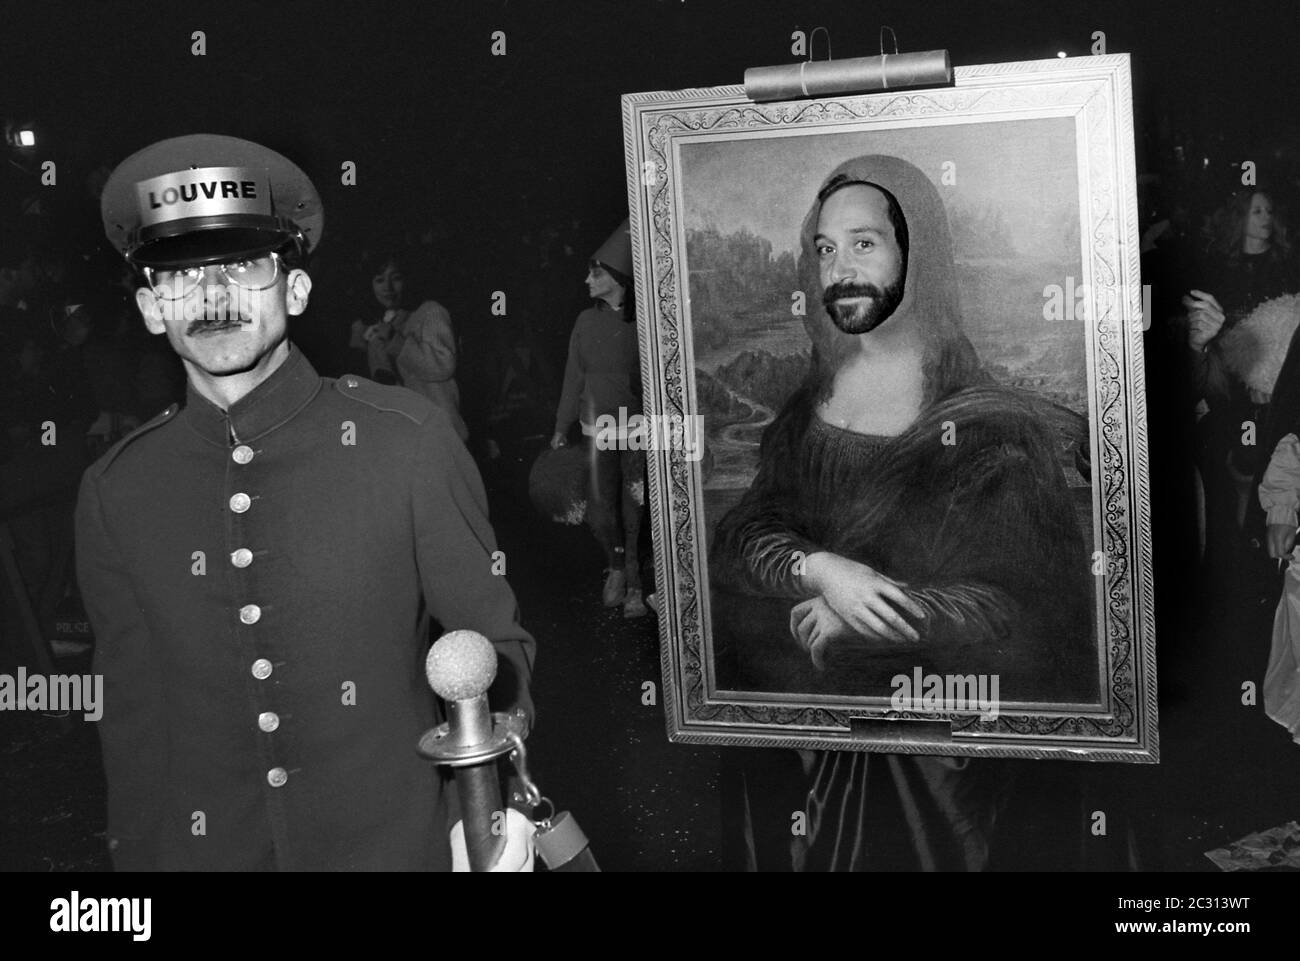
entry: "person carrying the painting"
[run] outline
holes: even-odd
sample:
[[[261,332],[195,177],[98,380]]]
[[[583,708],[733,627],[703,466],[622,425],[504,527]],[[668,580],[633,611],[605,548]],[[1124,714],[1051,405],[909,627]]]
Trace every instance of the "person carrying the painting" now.
[[[719,686],[733,689],[844,695],[889,694],[889,678],[901,671],[999,675],[1002,700],[1096,701],[1100,681],[1091,627],[1090,554],[1047,432],[1024,398],[991,382],[961,328],[951,237],[940,195],[921,171],[896,157],[863,156],[842,164],[824,181],[802,226],[799,269],[802,286],[826,310],[810,310],[804,324],[814,345],[810,373],[764,434],[755,483],[718,526],[710,561]],[[990,837],[1009,783],[1006,770],[969,758],[875,755],[858,752],[805,753],[786,773],[747,773],[751,812],[786,805],[784,842],[766,849],[754,832],[752,866],[804,869],[981,869],[990,865]],[[789,857],[789,809],[808,811],[808,830]]]
[[[632,283],[629,226],[626,220],[591,257],[586,283],[594,304],[579,315],[571,335],[564,379],[551,445],[554,450],[567,444],[567,435],[575,421],[579,421],[589,452],[587,523],[604,551],[606,563],[602,600],[606,608],[622,605],[624,617],[642,617],[647,613],[642,588],[638,551],[645,492],[645,454],[642,446],[631,442],[626,426],[641,415],[640,369]],[[613,430],[601,425],[610,423],[617,425]]]

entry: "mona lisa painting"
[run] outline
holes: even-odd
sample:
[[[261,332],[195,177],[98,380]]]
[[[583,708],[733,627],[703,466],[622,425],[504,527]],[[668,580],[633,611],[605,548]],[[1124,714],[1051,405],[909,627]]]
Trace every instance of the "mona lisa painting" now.
[[[953,87],[755,104],[738,88],[626,95],[623,100],[646,409],[664,418],[699,418],[704,451],[654,450],[648,462],[669,737],[684,742],[898,752],[1153,761],[1158,757],[1135,187],[1128,60],[1122,56],[957,68]]]

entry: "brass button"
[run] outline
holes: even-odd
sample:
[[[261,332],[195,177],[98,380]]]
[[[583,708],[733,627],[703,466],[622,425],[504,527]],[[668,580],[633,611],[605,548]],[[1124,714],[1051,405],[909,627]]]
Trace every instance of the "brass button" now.
[[[246,548],[240,548],[231,554],[231,563],[237,568],[247,568],[252,562],[253,558],[253,554],[251,550]]]
[[[274,732],[279,726],[280,720],[277,714],[273,712],[262,712],[258,718],[258,726],[264,732]]]
[[[247,511],[251,505],[251,498],[245,493],[240,492],[234,495],[230,498],[229,505],[231,510],[236,513],[242,513]]]
[[[232,450],[232,458],[238,465],[247,465],[254,457],[254,451],[246,445],[240,445]]]
[[[259,658],[251,665],[251,672],[254,677],[260,680],[264,680],[272,674],[273,667],[270,661],[264,658]]]
[[[281,787],[287,782],[288,774],[284,768],[280,767],[276,767],[268,771],[267,778],[269,784],[273,787]]]
[[[254,604],[250,604],[242,607],[239,612],[239,616],[242,623],[249,625],[255,624],[260,620],[261,614],[261,610],[259,606]]]

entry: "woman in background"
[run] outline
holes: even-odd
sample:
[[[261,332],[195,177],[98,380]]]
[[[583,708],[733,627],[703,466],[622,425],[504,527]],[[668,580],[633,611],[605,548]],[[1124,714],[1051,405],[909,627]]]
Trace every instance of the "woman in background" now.
[[[373,301],[370,320],[358,318],[352,325],[352,349],[365,351],[369,376],[380,383],[399,384],[423,395],[445,411],[462,441],[468,438],[468,430],[460,414],[460,396],[455,378],[458,350],[450,315],[442,305],[428,298],[411,308],[419,300],[412,294],[400,255],[392,251],[381,250],[363,260],[363,273],[370,278]]]
[[[594,304],[579,315],[571,336],[562,394],[551,442],[552,449],[563,447],[574,421],[579,421],[589,451],[590,479],[586,520],[605,553],[606,565],[602,601],[607,608],[622,605],[624,617],[643,617],[647,611],[642,594],[638,550],[645,486],[645,450],[631,450],[625,426],[642,412],[637,335],[632,292],[630,239],[626,220],[590,259],[586,283]],[[616,429],[598,431],[610,418]]]
[[[1227,336],[1243,317],[1264,301],[1300,290],[1300,276],[1283,221],[1267,192],[1254,188],[1234,196],[1215,216],[1215,237],[1203,270],[1204,286],[1182,298],[1188,313],[1188,343],[1192,353],[1194,399],[1199,403],[1196,454],[1205,494],[1207,568],[1211,572],[1244,574],[1248,583],[1258,579],[1250,572],[1243,528],[1254,479],[1261,473],[1269,452],[1252,443],[1243,443],[1243,424],[1254,423],[1261,432],[1267,416],[1269,398],[1248,388],[1233,371],[1234,364],[1224,353]]]

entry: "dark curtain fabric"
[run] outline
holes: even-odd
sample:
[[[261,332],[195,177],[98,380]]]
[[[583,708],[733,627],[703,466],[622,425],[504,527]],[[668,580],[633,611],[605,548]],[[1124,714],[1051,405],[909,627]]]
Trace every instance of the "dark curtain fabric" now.
[[[755,752],[745,760],[743,775],[748,796],[752,798],[749,827],[750,867],[758,870],[835,871],[984,870],[990,868],[990,844],[997,820],[1011,788],[1006,762],[967,758],[846,752],[780,752]],[[806,823],[800,826],[792,812],[806,812]]]
[[[1158,771],[1126,765],[1055,761],[733,748],[724,755],[724,865],[727,869],[772,872],[805,871],[1147,871],[1160,869],[1162,852],[1137,832],[1143,783]]]

